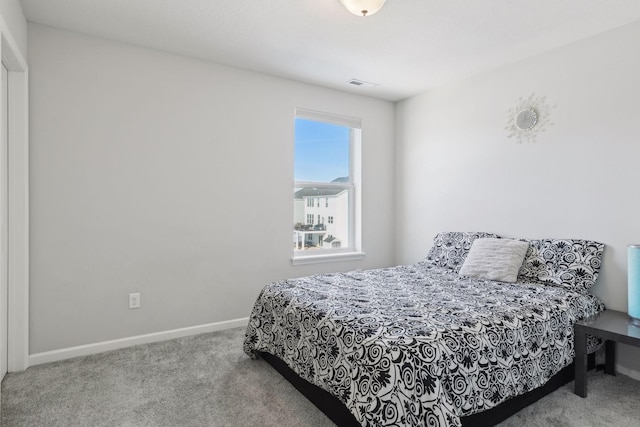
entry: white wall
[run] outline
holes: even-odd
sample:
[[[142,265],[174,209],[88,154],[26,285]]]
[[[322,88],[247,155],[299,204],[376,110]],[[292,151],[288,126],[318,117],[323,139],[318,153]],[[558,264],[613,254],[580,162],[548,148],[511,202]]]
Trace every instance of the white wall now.
[[[27,56],[27,23],[22,11],[21,5],[19,0],[0,0],[0,15],[6,24],[7,28],[15,42],[18,49],[25,59]]]
[[[455,85],[428,92],[401,102],[397,107],[397,262],[402,263],[416,262],[425,256],[437,231],[474,230],[495,232],[502,235],[531,238],[551,237],[592,239],[607,244],[600,279],[593,290],[611,309],[627,311],[626,245],[640,242],[640,196],[637,189],[640,182],[640,101],[640,22],[621,28],[485,74]],[[553,124],[531,144],[518,144],[506,135],[507,111],[532,93],[547,97]],[[618,360],[624,365],[631,366],[632,353],[628,349]],[[638,349],[633,349],[636,361],[640,359]]]
[[[261,288],[270,281],[319,272],[385,266],[394,262],[394,104],[167,54],[29,24],[31,151],[31,354],[40,352],[183,327],[247,317]],[[363,248],[367,253],[365,260],[299,267],[291,266],[294,113],[297,107],[359,117],[363,119]],[[141,310],[127,308],[129,292],[141,292]]]

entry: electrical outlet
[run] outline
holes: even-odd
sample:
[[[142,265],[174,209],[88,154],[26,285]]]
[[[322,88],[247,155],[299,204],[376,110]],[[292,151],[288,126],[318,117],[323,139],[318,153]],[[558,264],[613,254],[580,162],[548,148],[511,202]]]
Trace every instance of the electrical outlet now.
[[[140,307],[140,293],[130,293],[129,296],[129,309],[141,308]]]

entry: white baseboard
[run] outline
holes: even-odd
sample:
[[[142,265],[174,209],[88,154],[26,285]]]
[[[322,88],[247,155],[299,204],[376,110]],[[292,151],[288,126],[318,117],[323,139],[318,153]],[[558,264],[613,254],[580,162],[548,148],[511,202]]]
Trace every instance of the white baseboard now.
[[[229,329],[237,327],[247,326],[249,317],[236,319],[171,330],[113,340],[55,350],[33,354],[29,355],[28,361],[30,366],[38,365],[51,362],[58,361],[80,356],[84,356],[137,345],[168,340],[176,338],[217,331]]]
[[[630,377],[636,380],[640,381],[640,372],[623,366],[619,364],[616,364],[615,369],[616,367],[616,371],[622,374]]]

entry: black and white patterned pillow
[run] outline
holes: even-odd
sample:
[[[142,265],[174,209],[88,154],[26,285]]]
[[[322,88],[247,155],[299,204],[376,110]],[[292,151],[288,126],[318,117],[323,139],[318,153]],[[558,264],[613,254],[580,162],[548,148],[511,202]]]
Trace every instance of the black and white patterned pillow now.
[[[499,238],[496,234],[481,232],[440,232],[434,238],[434,243],[425,260],[433,266],[448,268],[457,272],[461,268],[474,240],[481,238]]]
[[[542,239],[540,240],[528,240],[530,245],[519,273],[518,281],[533,282],[556,285],[573,291],[586,292],[595,284],[601,264],[604,248],[604,244],[592,241],[573,239]]]

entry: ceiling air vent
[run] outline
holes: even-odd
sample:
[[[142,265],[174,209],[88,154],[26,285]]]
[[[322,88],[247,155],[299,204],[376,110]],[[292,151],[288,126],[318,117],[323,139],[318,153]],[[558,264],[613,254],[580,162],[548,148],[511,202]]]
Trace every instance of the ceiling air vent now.
[[[361,80],[355,79],[351,79],[346,83],[348,83],[355,86],[372,88],[376,88],[379,84],[367,82]]]

